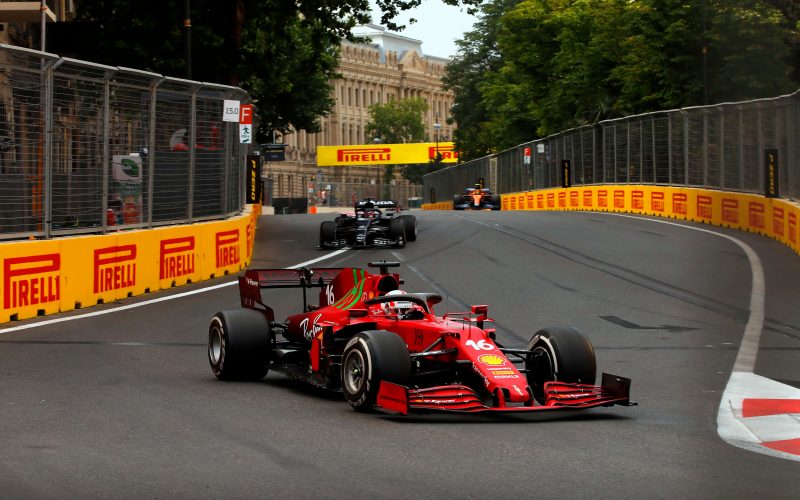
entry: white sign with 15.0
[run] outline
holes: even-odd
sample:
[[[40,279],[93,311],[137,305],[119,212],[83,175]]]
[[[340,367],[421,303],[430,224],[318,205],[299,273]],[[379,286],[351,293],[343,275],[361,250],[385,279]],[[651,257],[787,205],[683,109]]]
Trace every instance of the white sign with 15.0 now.
[[[240,101],[236,100],[224,100],[223,117],[223,122],[234,122],[239,123]]]

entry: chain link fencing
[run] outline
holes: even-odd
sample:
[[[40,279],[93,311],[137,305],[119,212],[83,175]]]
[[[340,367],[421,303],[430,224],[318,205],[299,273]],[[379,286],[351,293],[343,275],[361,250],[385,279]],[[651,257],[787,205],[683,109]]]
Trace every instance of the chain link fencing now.
[[[397,182],[393,184],[360,182],[334,181],[326,181],[312,180],[303,187],[303,192],[298,191],[288,196],[286,192],[281,192],[276,188],[273,179],[265,179],[265,189],[264,206],[273,206],[276,214],[307,213],[312,206],[320,209],[353,207],[357,201],[361,201],[368,198],[373,198],[377,200],[395,200],[402,208],[420,208],[422,201],[422,185]]]
[[[782,198],[797,200],[800,196],[800,92],[774,98],[679,109],[626,117],[577,128],[525,143],[499,153],[446,168],[423,177],[423,194],[425,203],[446,202],[481,180],[496,193],[505,193],[577,185],[608,184],[657,184],[763,194],[769,189]],[[768,176],[767,168],[777,169],[777,175]]]
[[[394,200],[402,207],[413,208],[414,205],[418,206],[421,199],[421,186],[406,183],[386,184],[373,184],[353,182],[313,182],[309,188],[309,197],[311,205],[322,206],[354,206],[355,202],[370,198],[381,200]]]
[[[239,213],[244,206],[243,165],[253,146],[239,143],[239,123],[223,121],[223,100],[249,101],[249,96],[240,88],[179,79],[127,68],[106,66],[0,44],[0,240],[31,237],[46,238],[67,234],[94,233],[223,218]]]

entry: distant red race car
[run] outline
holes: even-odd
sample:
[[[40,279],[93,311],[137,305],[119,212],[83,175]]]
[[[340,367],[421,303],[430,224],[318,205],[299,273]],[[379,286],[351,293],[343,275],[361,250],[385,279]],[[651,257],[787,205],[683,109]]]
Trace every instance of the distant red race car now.
[[[585,336],[573,328],[547,328],[534,333],[526,349],[505,348],[498,342],[485,305],[472,305],[470,311],[435,316],[433,308],[442,298],[434,293],[407,293],[399,291],[400,277],[387,271],[398,262],[369,263],[380,270],[377,275],[358,268],[274,269],[247,270],[239,279],[242,309],[220,311],[213,316],[209,327],[208,354],[213,374],[223,380],[261,380],[271,368],[312,384],[342,392],[353,408],[362,412],[377,409],[400,414],[439,411],[462,412],[526,412],[636,404],[629,401],[630,379],[603,373],[601,384],[595,386],[596,364],[593,346]],[[298,288],[302,290],[302,312],[290,316],[283,322],[275,322],[273,310],[262,301],[262,289]],[[319,306],[307,303],[307,290],[319,287]]]

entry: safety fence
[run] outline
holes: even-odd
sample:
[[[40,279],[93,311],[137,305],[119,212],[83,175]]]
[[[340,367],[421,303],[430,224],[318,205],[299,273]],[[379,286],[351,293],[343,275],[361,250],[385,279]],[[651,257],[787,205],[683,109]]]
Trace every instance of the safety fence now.
[[[370,198],[382,200],[395,200],[401,207],[418,208],[421,204],[421,186],[412,184],[397,182],[393,184],[375,184],[352,182],[322,182],[317,181],[309,183],[308,189],[309,204],[320,207],[331,206],[353,206],[355,202]]]
[[[454,195],[481,181],[498,194],[562,187],[610,184],[664,185],[722,190],[793,199],[800,199],[800,93],[775,98],[713,105],[658,112],[599,122],[528,142],[498,153],[437,171],[423,177],[423,194],[425,203],[452,203]]]
[[[238,122],[223,121],[224,100],[249,101],[249,96],[240,88],[174,78],[127,68],[106,66],[0,44],[0,240],[27,238],[49,238],[66,234],[103,233],[121,228],[130,229],[225,218],[241,212],[244,206],[243,166],[252,146],[240,143]]]

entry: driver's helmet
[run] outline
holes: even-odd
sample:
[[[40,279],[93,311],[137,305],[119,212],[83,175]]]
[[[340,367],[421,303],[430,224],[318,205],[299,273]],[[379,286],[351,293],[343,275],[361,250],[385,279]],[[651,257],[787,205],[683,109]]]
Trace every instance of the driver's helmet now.
[[[414,306],[412,302],[405,300],[395,300],[397,301],[385,302],[383,304],[383,309],[386,314],[392,314],[403,315],[414,308]],[[386,293],[386,296],[398,296],[399,299],[406,293],[401,290],[393,290]]]

